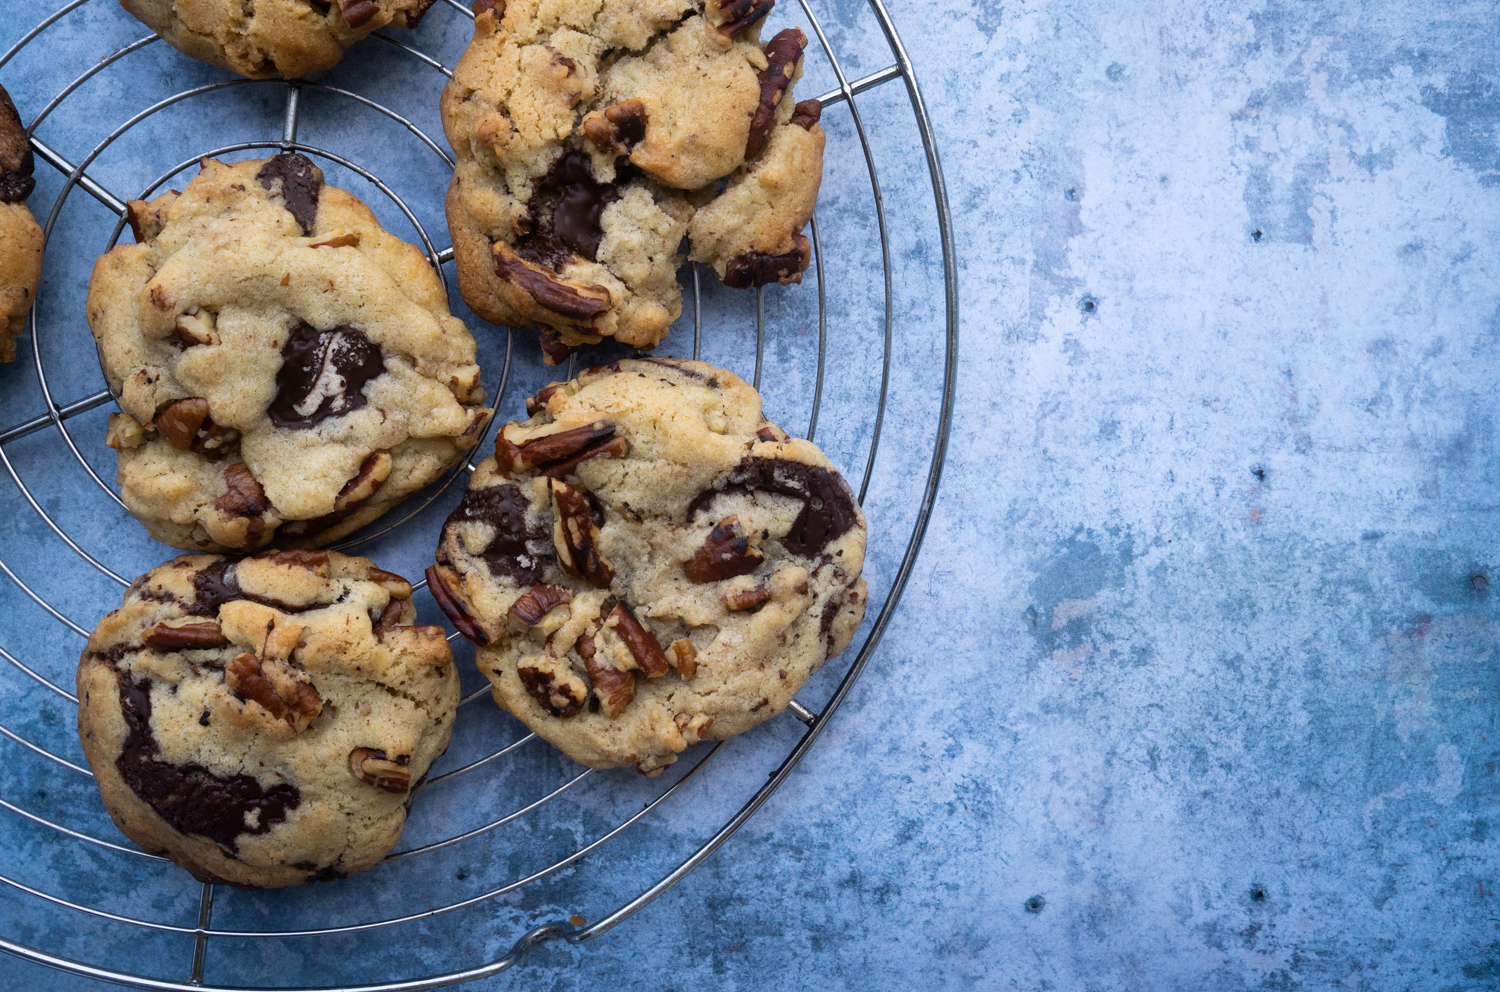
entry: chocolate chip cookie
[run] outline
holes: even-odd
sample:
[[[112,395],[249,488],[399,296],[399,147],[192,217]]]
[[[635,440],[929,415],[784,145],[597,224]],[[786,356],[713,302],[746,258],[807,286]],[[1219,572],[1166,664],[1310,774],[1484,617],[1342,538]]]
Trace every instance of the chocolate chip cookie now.
[[[528,402],[529,420],[508,423],[497,437],[496,454],[477,469],[464,499],[445,524],[428,587],[459,631],[479,646],[475,656],[498,704],[579,763],[598,768],[632,765],[645,775],[659,774],[689,744],[739,734],[784,709],[810,675],[849,644],[863,617],[867,593],[860,577],[866,541],[866,521],[847,484],[818,449],[763,419],[759,395],[733,374],[690,360],[623,360],[547,387]]]
[[[181,556],[133,582],[120,609],[107,614],[91,635],[77,674],[79,736],[107,808],[120,830],[147,852],[163,854],[203,881],[246,887],[277,887],[333,879],[371,868],[395,847],[411,801],[432,763],[447,749],[460,692],[458,676],[442,628],[415,625],[410,583],[361,559],[324,551],[287,551],[236,561],[216,556]]]
[[[642,349],[657,345],[681,313],[679,247],[686,236],[693,260],[711,264],[725,284],[740,288],[800,281],[812,254],[801,232],[811,217],[821,178],[824,141],[818,101],[793,101],[807,37],[792,27],[761,44],[760,29],[775,0],[478,0],[474,36],[441,98],[445,132],[458,158],[446,205],[463,299],[475,312],[493,323],[542,327],[544,359],[554,366],[579,345],[610,337]]]
[[[158,540],[190,551],[252,550],[272,542],[299,547],[321,546],[369,522],[455,464],[474,446],[487,419],[473,337],[450,312],[441,282],[420,251],[385,232],[363,202],[324,182],[317,166],[299,153],[226,165],[209,159],[185,190],[128,204],[137,244],[117,246],[96,263],[86,306],[107,379],[123,412],[111,416],[107,443],[117,449],[122,500]]]
[[[380,27],[416,28],[433,0],[256,0],[121,0],[121,5],[175,49],[198,60],[249,78],[298,77],[329,69],[340,62],[346,49]]]
[[[24,126],[8,93],[0,86],[0,362],[14,361],[16,354],[16,340],[24,331],[26,316],[34,302],[41,273],[43,234],[25,203],[34,187],[34,157]]]

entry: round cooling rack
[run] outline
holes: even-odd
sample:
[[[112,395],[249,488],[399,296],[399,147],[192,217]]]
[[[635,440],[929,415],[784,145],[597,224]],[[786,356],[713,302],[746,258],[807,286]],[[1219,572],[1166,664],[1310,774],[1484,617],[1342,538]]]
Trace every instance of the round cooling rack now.
[[[36,382],[0,366],[1,464],[17,494],[0,512],[0,610],[0,750],[0,950],[75,975],[149,989],[425,989],[492,976],[516,964],[529,947],[557,938],[580,945],[612,929],[689,874],[753,815],[804,758],[867,664],[898,604],[925,534],[941,475],[954,400],[958,329],[956,255],[937,147],[912,68],[882,0],[818,11],[826,0],[782,0],[770,20],[800,24],[813,36],[799,98],[826,85],[824,125],[830,136],[819,215],[810,226],[815,262],[803,285],[736,293],[696,266],[684,268],[685,315],[658,353],[686,354],[732,368],[761,388],[770,418],[815,438],[857,487],[871,522],[867,618],[849,650],[808,683],[788,712],[731,741],[693,747],[660,778],[578,769],[483,699],[488,688],[455,642],[466,690],[450,753],[435,766],[397,850],[372,871],[327,886],[249,893],[198,883],[162,858],[136,849],[113,829],[71,735],[77,700],[65,687],[93,622],[115,605],[130,579],[174,553],[145,539],[109,482],[102,416],[114,398],[99,382],[80,305],[89,264],[122,236],[127,202],[187,181],[201,157],[251,158],[295,149],[317,160],[330,180],[367,200],[388,229],[420,245],[447,286],[441,200],[453,165],[436,125],[437,96],[468,36],[472,12],[455,0],[434,7],[418,32],[372,36],[316,81],[224,79],[147,35],[69,71],[61,54],[134,23],[109,0],[71,0],[0,55],[0,79],[27,113],[35,156],[59,172],[61,187],[46,207],[58,177],[41,175],[30,204],[47,236],[45,276],[28,328]],[[340,545],[408,574],[430,561],[440,522],[458,500],[469,464]],[[507,420],[535,388],[561,374],[542,367],[533,331],[495,330],[454,304],[475,334],[497,416]],[[566,372],[626,354],[609,341],[575,355]],[[903,196],[885,201],[880,165],[903,174]],[[22,89],[41,78],[55,95]],[[865,62],[885,67],[850,78]],[[424,601],[424,622],[442,621]]]

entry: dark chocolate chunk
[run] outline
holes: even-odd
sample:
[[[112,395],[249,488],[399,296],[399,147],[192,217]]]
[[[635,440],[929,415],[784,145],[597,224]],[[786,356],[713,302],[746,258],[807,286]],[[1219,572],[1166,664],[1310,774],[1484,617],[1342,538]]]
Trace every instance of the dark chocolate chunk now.
[[[0,87],[0,202],[15,203],[24,201],[34,189],[34,156],[24,127],[18,112],[8,94]]]
[[[311,234],[315,226],[319,197],[323,182],[321,171],[306,157],[298,153],[283,153],[268,160],[257,174],[257,181],[270,193],[281,198],[283,205],[293,216],[305,234]]]
[[[799,126],[808,131],[819,122],[822,110],[821,101],[814,99],[799,102],[795,105],[793,114],[788,123]]]
[[[359,28],[379,11],[378,5],[370,0],[339,0],[341,12],[347,25],[352,28]]]
[[[527,518],[530,505],[518,486],[510,484],[468,490],[460,504],[447,519],[444,528],[460,522],[483,522],[492,526],[496,533],[481,555],[494,574],[510,577],[525,585],[534,585],[541,581],[546,565],[554,558],[550,528],[545,524],[529,524]]]
[[[802,500],[803,508],[782,541],[783,546],[793,554],[810,558],[851,529],[856,523],[855,503],[848,486],[837,473],[824,468],[786,460],[752,457],[744,460],[730,474],[722,488],[706,490],[693,500],[688,509],[687,517],[689,521],[721,494],[734,491],[747,492],[764,491]]]
[[[299,613],[322,608],[333,603],[314,602],[304,606],[294,606],[270,597],[259,596],[242,590],[233,571],[237,562],[230,559],[220,559],[199,570],[194,576],[195,600],[188,608],[189,613],[196,616],[215,616],[224,603],[237,600],[245,600],[261,604],[288,613]]]
[[[626,177],[619,173],[615,184],[595,183],[589,157],[584,152],[573,150],[563,154],[537,183],[530,209],[533,218],[538,218],[537,228],[517,243],[515,252],[528,261],[557,270],[574,254],[591,261],[597,261],[597,251],[603,235],[600,222],[605,206],[621,198],[617,185]]]
[[[298,788],[284,783],[265,788],[253,777],[241,774],[224,778],[195,763],[176,765],[163,762],[150,725],[151,709],[150,680],[136,681],[125,673],[117,673],[121,708],[128,734],[115,764],[126,784],[178,832],[208,837],[231,852],[237,850],[237,837],[267,833],[301,803]]]
[[[746,252],[732,258],[727,262],[723,283],[731,288],[742,289],[757,287],[776,282],[800,282],[800,276],[810,258],[810,244],[804,236],[795,234],[796,246],[791,252],[780,255],[774,255],[758,252]]]
[[[277,393],[267,412],[277,427],[296,429],[310,428],[333,416],[341,416],[362,408],[368,402],[362,391],[366,384],[385,370],[382,352],[360,330],[346,325],[322,332],[302,322],[292,329],[282,349],[283,363],[276,375]]]

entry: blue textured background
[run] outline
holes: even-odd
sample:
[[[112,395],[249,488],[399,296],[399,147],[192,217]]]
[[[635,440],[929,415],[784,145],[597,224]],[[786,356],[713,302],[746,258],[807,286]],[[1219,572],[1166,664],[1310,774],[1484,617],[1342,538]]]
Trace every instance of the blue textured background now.
[[[964,321],[954,442],[928,539],[899,612],[848,702],[783,790],[695,874],[627,923],[583,948],[546,944],[483,989],[1491,989],[1500,984],[1496,853],[1496,435],[1492,410],[1500,353],[1500,22],[1494,2],[1024,3],[892,0],[933,113],[955,210]],[[211,948],[207,979],[276,984],[424,974],[497,957],[526,926],[576,912],[595,920],[680,859],[760,783],[800,730],[786,715],[727,745],[692,783],[628,835],[547,883],[437,921],[361,937]],[[890,212],[895,308],[892,398],[867,504],[875,534],[871,586],[890,589],[932,445],[942,354],[940,257],[928,183],[904,93],[893,83],[858,98]],[[317,890],[220,898],[215,926],[317,925],[408,912],[520,877],[596,837],[674,778],[595,775],[536,815],[455,847]],[[868,452],[881,337],[880,260],[870,187],[846,107],[828,109],[829,173],[819,208],[830,304],[828,385],[817,437],[855,479]],[[71,842],[0,809],[0,874],[97,907],[191,926],[199,889],[179,873]],[[210,145],[278,136],[282,91],[273,85],[220,92],[170,110],[121,140],[89,173],[125,193]],[[77,193],[60,214],[42,297],[42,355],[60,402],[99,388],[79,303],[92,259],[108,239],[110,213]],[[3,449],[36,497],[84,547],[127,576],[167,557],[84,476],[54,430]],[[310,95],[301,135],[388,175],[441,245],[442,164],[401,130],[325,94]],[[0,934],[107,966],[183,979],[191,942],[91,920],[0,890]],[[155,45],[100,75],[37,133],[75,161],[111,127],[165,94],[224,77]],[[551,790],[574,771],[535,744],[422,797],[406,845],[468,829]],[[10,480],[0,481],[0,551],[18,574],[85,627],[120,593],[47,530]],[[0,72],[29,121],[71,77],[144,32],[107,0],[94,0]],[[812,282],[767,295],[767,410],[792,430],[806,430],[817,333]],[[87,781],[2,740],[4,799],[98,837],[116,838]],[[436,135],[435,76],[371,41],[325,79],[394,104]],[[0,645],[65,684],[81,642],[3,582]],[[5,725],[75,761],[71,708],[6,665],[0,680]],[[743,293],[705,296],[705,358],[751,374],[753,305]],[[814,5],[851,78],[891,62],[873,18],[857,2]],[[482,702],[466,708],[448,768],[518,736],[513,723]],[[420,568],[450,495],[378,550],[386,567]],[[40,412],[35,373],[24,363],[0,370],[0,425]],[[413,40],[451,65],[468,34],[463,20],[440,5]],[[57,989],[101,987],[7,960],[5,984]],[[109,478],[102,410],[77,419],[80,449]],[[9,45],[40,15],[29,2],[1,0],[0,44]],[[507,414],[524,388],[546,379],[521,332]],[[835,661],[800,696],[816,709],[845,666]],[[44,215],[63,184],[42,165],[34,208]],[[802,96],[833,87],[826,59],[812,57]],[[410,237],[373,188],[329,170]],[[504,344],[483,329],[485,369],[498,371]],[[691,348],[686,322],[663,350]],[[783,0],[775,21],[807,23]]]

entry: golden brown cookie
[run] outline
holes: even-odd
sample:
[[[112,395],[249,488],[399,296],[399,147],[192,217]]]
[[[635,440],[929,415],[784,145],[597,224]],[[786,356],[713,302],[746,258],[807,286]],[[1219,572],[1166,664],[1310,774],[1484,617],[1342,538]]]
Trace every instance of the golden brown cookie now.
[[[798,281],[810,262],[810,245],[800,233],[811,216],[821,178],[824,138],[818,101],[796,103],[792,94],[807,38],[792,27],[761,44],[760,26],[775,0],[509,0],[476,2],[475,34],[442,97],[443,122],[458,161],[446,204],[462,295],[472,310],[496,324],[541,326],[546,362],[555,365],[576,346],[610,337],[642,349],[657,345],[681,313],[679,245],[688,237],[693,259],[711,264],[726,284],[740,288]]]
[[[209,159],[185,190],[128,205],[138,244],[117,246],[97,262],[88,296],[88,315],[108,380],[124,411],[111,417],[107,442],[118,451],[122,500],[158,540],[186,550],[252,550],[275,541],[285,546],[321,546],[370,522],[459,462],[474,445],[487,418],[472,336],[449,312],[443,285],[420,251],[386,233],[366,206],[347,192],[324,184],[321,172],[304,156],[292,154],[228,165]]]
[[[445,526],[428,587],[459,631],[479,645],[475,659],[499,704],[576,761],[598,769],[633,764],[642,774],[657,775],[691,742],[731,737],[782,711],[812,673],[849,644],[864,615],[866,521],[847,484],[813,443],[789,437],[763,417],[759,395],[735,375],[695,361],[650,359],[621,361],[548,387],[527,403],[531,419],[507,424],[497,438],[497,455],[481,464],[463,501]]]
[[[34,188],[34,157],[24,126],[8,93],[0,86],[0,361],[13,361],[16,356],[16,339],[24,333],[26,317],[34,302],[41,273],[43,234],[25,203]]]
[[[121,5],[179,51],[201,61],[249,78],[298,77],[329,69],[340,62],[346,49],[380,27],[415,28],[434,0],[194,0],[121,0]]]
[[[411,801],[431,765],[447,748],[459,697],[459,679],[442,628],[414,625],[410,584],[362,559],[324,551],[273,552],[237,562],[215,556],[182,556],[134,581],[121,606],[95,628],[80,662],[77,679],[79,736],[107,808],[120,830],[148,852],[164,854],[203,881],[246,887],[276,887],[333,879],[371,868],[395,847]]]

